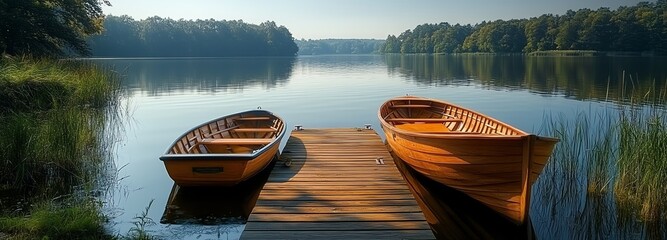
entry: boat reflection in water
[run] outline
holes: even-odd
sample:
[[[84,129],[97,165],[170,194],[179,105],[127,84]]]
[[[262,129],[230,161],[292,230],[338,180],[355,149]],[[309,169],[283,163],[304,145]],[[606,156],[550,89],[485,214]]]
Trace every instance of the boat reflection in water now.
[[[247,220],[251,212],[276,160],[274,159],[269,166],[252,178],[231,187],[204,186],[196,187],[181,187],[174,184],[171,191],[163,214],[160,223],[165,224],[197,224],[208,225],[231,224],[244,224]]]
[[[396,165],[406,181],[432,230],[437,239],[492,239],[496,240],[505,239],[535,239],[533,228],[529,220],[518,226],[501,214],[462,192],[450,187],[441,184],[420,174],[405,163],[388,147]]]

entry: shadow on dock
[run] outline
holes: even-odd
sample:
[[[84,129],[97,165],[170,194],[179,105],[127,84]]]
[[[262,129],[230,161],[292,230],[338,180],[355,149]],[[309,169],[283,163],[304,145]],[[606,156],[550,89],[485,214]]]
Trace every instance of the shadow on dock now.
[[[301,139],[291,137],[287,140],[290,147],[285,149],[281,154],[279,160],[276,164],[274,170],[282,170],[289,169],[289,171],[282,171],[281,178],[276,178],[275,181],[278,182],[286,182],[299,173],[299,172],[306,162],[307,158],[307,153],[305,145]],[[303,153],[303,157],[294,157],[299,153]],[[269,169],[273,169],[274,167],[270,165]]]
[[[439,239],[535,239],[530,223],[518,226],[496,212],[463,193],[434,181],[423,176],[408,166],[388,147],[397,167],[407,182],[435,235]]]

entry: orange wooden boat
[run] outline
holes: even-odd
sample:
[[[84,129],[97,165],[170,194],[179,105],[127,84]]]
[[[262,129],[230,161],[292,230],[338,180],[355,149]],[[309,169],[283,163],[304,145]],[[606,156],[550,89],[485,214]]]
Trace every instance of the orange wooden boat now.
[[[252,110],[222,117],[200,125],[188,131],[177,139],[160,158],[163,162],[170,177],[180,186],[200,186],[204,185],[231,186],[243,181],[255,175],[266,167],[278,152],[280,143],[285,133],[284,120],[268,111],[262,110]]]
[[[463,192],[507,217],[517,224],[522,224],[527,220],[531,188],[547,161],[558,139],[532,135],[490,117],[443,101],[411,96],[391,98],[380,107],[378,115],[388,143],[397,156],[417,171],[434,180]]]

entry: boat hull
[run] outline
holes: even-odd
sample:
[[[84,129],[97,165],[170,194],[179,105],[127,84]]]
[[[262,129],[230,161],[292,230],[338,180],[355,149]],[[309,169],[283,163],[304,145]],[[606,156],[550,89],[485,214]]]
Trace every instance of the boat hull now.
[[[527,219],[530,196],[530,188],[546,163],[557,140],[528,134],[506,125],[509,134],[486,134],[479,126],[477,132],[465,131],[476,127],[467,127],[461,124],[456,127],[452,124],[441,134],[412,131],[418,127],[434,129],[425,125],[411,125],[404,127],[386,120],[394,113],[395,117],[410,118],[409,113],[395,113],[396,109],[390,105],[413,106],[432,106],[436,109],[426,114],[413,109],[409,110],[420,118],[428,117],[437,118],[432,112],[444,112],[450,105],[443,102],[420,98],[407,102],[404,96],[395,102],[389,101],[382,106],[379,115],[387,143],[398,157],[421,174],[433,180],[463,192],[493,209],[517,224],[521,224]],[[457,110],[448,115],[472,126],[482,125],[467,120],[465,116],[471,116],[475,119],[481,119],[488,124],[490,120],[494,121],[494,127],[505,124],[477,113],[471,114],[469,110],[454,106]]]
[[[176,184],[180,186],[232,186],[249,179],[264,169],[275,158],[278,153],[279,144],[274,144],[271,148],[254,158],[250,159],[245,159],[240,157],[200,158],[181,159],[177,160],[164,161],[165,167],[169,175]]]

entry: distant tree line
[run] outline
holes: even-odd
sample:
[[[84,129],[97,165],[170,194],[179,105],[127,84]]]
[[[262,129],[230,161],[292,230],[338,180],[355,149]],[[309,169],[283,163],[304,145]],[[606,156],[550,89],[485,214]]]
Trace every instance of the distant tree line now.
[[[224,20],[220,21],[211,19],[207,20],[174,20],[169,18],[153,17],[138,21],[128,16],[110,16],[104,20],[104,32],[100,35],[90,37],[89,42],[93,56],[118,57],[199,57],[250,56],[294,56],[298,50],[297,46],[289,30],[283,26],[277,26],[275,22],[269,21],[257,25],[245,23],[241,20],[228,21]]]
[[[601,8],[597,10],[581,9],[575,12],[570,10],[562,16],[547,14],[535,18],[514,20],[499,20],[491,22],[483,22],[474,26],[444,23],[419,25],[413,30],[408,30],[397,36],[389,35],[381,49],[382,53],[451,53],[474,52],[497,53],[528,53],[538,51],[561,50],[627,51],[632,52],[651,52],[657,54],[667,54],[667,0],[659,0],[654,3],[642,2],[630,7],[621,7],[616,10]]]
[[[366,54],[379,53],[382,46],[385,40],[365,39],[334,39],[308,40],[303,39],[295,41],[299,49],[298,54],[301,55],[311,55],[334,54]]]

